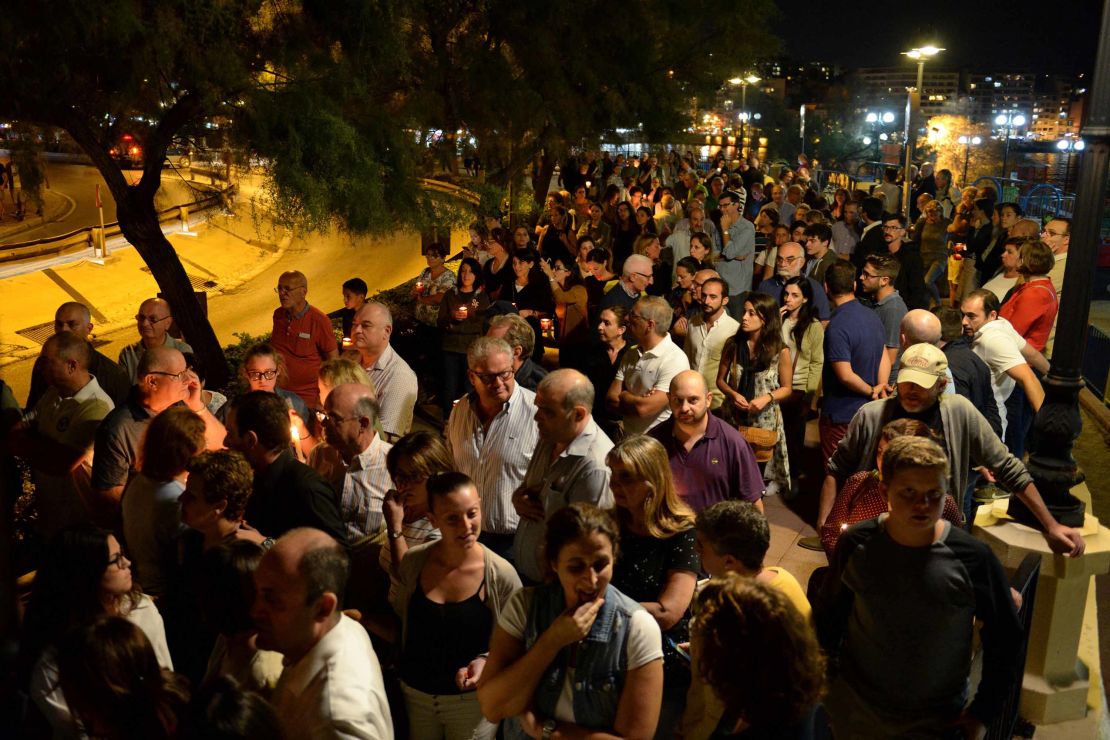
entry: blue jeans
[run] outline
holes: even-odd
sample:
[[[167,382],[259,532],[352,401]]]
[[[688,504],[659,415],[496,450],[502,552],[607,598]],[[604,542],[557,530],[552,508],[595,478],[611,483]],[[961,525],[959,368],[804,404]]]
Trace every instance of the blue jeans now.
[[[929,264],[926,270],[925,282],[925,286],[929,294],[934,301],[939,304],[941,300],[940,292],[936,282],[942,278],[946,279],[947,271],[947,259],[940,259]]]
[[[1034,413],[1021,384],[1016,384],[1005,404],[1005,409],[1007,424],[1004,442],[1006,446],[1015,457],[1021,460],[1025,452],[1026,442],[1033,421]]]

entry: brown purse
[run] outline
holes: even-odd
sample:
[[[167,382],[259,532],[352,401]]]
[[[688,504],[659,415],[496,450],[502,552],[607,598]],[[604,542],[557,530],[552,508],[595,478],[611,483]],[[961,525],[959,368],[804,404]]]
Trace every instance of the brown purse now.
[[[778,432],[757,427],[749,426],[739,426],[738,431],[751,446],[757,462],[765,463],[770,461],[778,441]]]

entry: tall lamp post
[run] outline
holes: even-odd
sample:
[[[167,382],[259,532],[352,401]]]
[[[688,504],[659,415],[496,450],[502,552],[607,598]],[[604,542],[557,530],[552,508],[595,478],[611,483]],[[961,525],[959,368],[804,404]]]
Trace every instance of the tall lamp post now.
[[[923,77],[925,62],[946,49],[931,44],[921,47],[916,47],[901,54],[917,62],[917,77],[915,90],[909,92],[907,97],[905,131],[905,152],[903,182],[903,213],[909,214],[912,181],[910,172],[916,136],[916,128],[913,122],[915,115],[920,109],[920,98],[923,85]],[[915,92],[918,105],[914,106]]]
[[[1068,187],[1070,183],[1070,177],[1072,156],[1073,152],[1082,152],[1085,148],[1085,142],[1081,139],[1069,139],[1065,138],[1058,141],[1056,144],[1057,149],[1067,154],[1063,191],[1068,193]]]
[[[761,81],[761,78],[754,74],[750,73],[742,77],[735,77],[728,80],[731,84],[741,86],[741,108],[740,115],[741,125],[740,152],[742,157],[745,156],[743,148],[744,144],[747,122],[750,116],[746,108],[746,90],[748,86],[756,84]]]
[[[999,114],[995,119],[996,125],[1004,127],[1005,131],[1004,157],[1002,168],[1001,177],[1004,181],[1009,179],[1007,168],[1008,166],[1008,157],[1010,142],[1014,128],[1019,128],[1025,125],[1026,121],[1026,117],[1018,111],[1010,111],[1008,112]]]
[[[958,143],[965,146],[965,160],[963,168],[963,174],[961,182],[962,187],[968,185],[967,177],[969,162],[970,150],[971,146],[977,146],[981,144],[981,137],[977,136],[970,136],[962,135],[958,137]]]

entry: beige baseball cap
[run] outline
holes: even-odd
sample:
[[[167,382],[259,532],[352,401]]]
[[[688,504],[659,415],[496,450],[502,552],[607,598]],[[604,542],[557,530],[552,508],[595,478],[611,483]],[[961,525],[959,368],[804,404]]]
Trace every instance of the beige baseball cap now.
[[[938,379],[946,377],[948,366],[947,358],[941,349],[931,344],[920,343],[911,346],[902,353],[900,360],[900,367],[897,379],[897,383],[910,382],[928,389],[934,387]]]

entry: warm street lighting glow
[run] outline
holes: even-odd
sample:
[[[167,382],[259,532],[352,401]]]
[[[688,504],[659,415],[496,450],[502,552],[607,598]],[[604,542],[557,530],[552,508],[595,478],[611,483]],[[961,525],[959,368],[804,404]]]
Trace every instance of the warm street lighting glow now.
[[[739,77],[733,77],[728,80],[729,83],[733,85],[739,85],[744,81]]]
[[[908,51],[901,53],[915,61],[929,58],[934,56],[940,52],[946,50],[942,47],[938,47],[934,45],[927,45],[922,47],[914,48]]]
[[[745,79],[747,83],[752,85],[756,84],[761,81],[761,78],[753,74],[749,74]]]
[[[1072,148],[1076,151],[1081,151],[1085,149],[1085,141],[1081,140],[1076,141]]]

